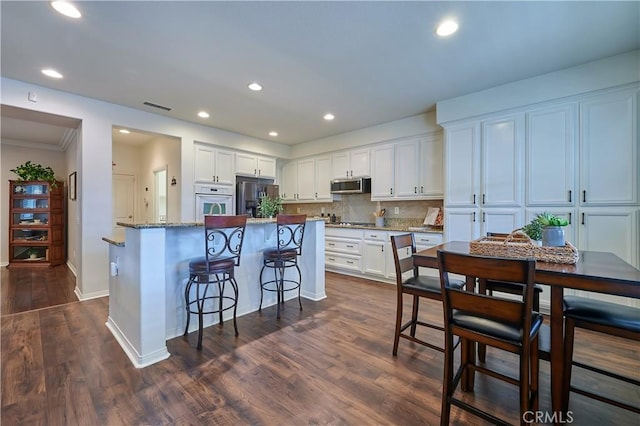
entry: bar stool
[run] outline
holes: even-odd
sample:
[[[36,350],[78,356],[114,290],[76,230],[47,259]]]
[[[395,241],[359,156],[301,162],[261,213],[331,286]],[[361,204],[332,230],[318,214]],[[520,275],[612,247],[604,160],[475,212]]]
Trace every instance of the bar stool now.
[[[264,291],[277,292],[277,319],[280,319],[280,304],[284,302],[284,292],[298,289],[298,298],[300,310],[302,310],[301,298],[300,297],[301,273],[298,263],[298,258],[302,253],[302,246],[304,231],[306,220],[306,214],[292,215],[277,214],[276,218],[278,243],[276,247],[269,249],[263,251],[263,266],[260,272],[261,297],[259,311],[261,311]],[[266,268],[272,268],[274,272],[274,280],[263,281],[263,274]],[[291,278],[285,278],[285,271],[290,268],[294,268],[297,271],[298,277],[297,281]]]
[[[188,335],[191,314],[198,314],[198,338],[197,349],[202,350],[203,318],[205,314],[219,314],[219,324],[223,326],[223,312],[233,308],[233,320],[235,332],[235,336],[239,336],[236,320],[236,314],[238,295],[238,286],[234,275],[235,267],[239,266],[242,246],[247,219],[247,215],[233,216],[221,216],[205,215],[204,220],[205,244],[205,256],[190,260],[189,265],[190,277],[185,289],[185,297],[187,317],[184,337]],[[216,285],[218,292],[213,294],[208,294],[210,285]],[[232,294],[225,294],[225,285],[227,281],[231,286]],[[195,295],[191,295],[191,288],[196,285]],[[208,300],[212,302],[210,307],[204,305]]]
[[[609,377],[635,385],[640,387],[640,381],[630,377],[622,376],[595,366],[589,365],[573,360],[573,352],[575,328],[580,328],[636,341],[640,341],[640,309],[628,306],[581,297],[571,296],[564,296],[565,333],[564,360],[564,374],[563,401],[567,410],[571,391],[593,399],[613,405],[633,412],[640,413],[639,408],[571,385],[572,365]]]

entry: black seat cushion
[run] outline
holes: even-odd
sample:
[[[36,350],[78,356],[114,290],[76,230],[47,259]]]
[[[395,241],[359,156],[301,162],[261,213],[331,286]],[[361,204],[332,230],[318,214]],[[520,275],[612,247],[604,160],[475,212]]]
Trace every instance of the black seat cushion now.
[[[277,248],[270,249],[264,250],[263,255],[265,260],[291,260],[297,258],[297,250],[294,248],[289,248],[281,249],[279,252]]]
[[[224,258],[220,258],[209,261],[209,273],[220,273],[228,271],[234,269],[235,265],[234,259]],[[202,274],[207,272],[207,261],[205,257],[201,257],[190,260],[189,265],[189,270],[191,275],[198,274]]]
[[[493,337],[515,343],[521,342],[523,338],[523,330],[519,326],[501,322],[490,319],[468,314],[461,311],[455,310],[452,312],[451,323],[470,330]],[[537,312],[532,312],[532,324],[530,336],[533,337],[538,331],[543,321],[543,316]]]
[[[403,282],[403,287],[412,290],[425,291],[440,294],[441,292],[441,288],[440,279],[433,277],[421,275],[415,277],[411,277],[404,281]],[[459,280],[450,280],[449,283],[450,287],[453,288],[460,289],[464,287],[464,282]]]
[[[566,296],[564,299],[564,315],[571,318],[602,325],[614,327],[638,333],[640,330],[640,309],[633,307],[581,297],[573,296]]]

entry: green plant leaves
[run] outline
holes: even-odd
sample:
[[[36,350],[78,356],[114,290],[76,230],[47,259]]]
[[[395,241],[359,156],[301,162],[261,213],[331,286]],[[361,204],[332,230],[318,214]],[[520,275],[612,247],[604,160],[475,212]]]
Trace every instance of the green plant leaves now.
[[[20,180],[29,181],[46,181],[50,183],[52,188],[56,186],[55,174],[51,167],[44,167],[39,164],[35,164],[28,160],[27,162],[15,168],[10,170],[18,176]]]

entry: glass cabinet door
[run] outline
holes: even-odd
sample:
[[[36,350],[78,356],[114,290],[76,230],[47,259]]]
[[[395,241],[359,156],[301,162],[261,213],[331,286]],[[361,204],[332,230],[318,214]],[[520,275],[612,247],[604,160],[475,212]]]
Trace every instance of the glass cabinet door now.
[[[48,229],[37,229],[12,229],[11,236],[11,241],[16,243],[27,242],[37,242],[48,241]]]
[[[17,184],[13,186],[13,193],[16,195],[48,195],[49,187],[47,184]]]

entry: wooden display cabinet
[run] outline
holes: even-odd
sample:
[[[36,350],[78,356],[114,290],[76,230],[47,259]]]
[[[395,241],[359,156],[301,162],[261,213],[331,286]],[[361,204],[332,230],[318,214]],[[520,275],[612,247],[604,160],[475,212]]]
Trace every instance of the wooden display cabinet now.
[[[9,230],[9,267],[18,267],[53,266],[63,264],[65,256],[65,242],[64,227],[65,227],[63,182],[58,181],[54,189],[50,183],[45,181],[16,181],[10,180]]]

